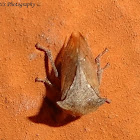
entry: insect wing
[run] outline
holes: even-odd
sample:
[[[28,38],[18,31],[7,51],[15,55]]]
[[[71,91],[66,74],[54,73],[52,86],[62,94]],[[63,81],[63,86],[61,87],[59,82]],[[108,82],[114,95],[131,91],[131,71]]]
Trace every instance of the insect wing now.
[[[64,99],[66,95],[65,95],[69,89],[71,85],[73,82],[74,78],[76,74],[77,63],[78,57],[78,52],[77,50],[79,45],[79,41],[76,39],[80,39],[78,38],[72,34],[73,35],[71,35],[66,47],[64,49],[64,54],[62,58],[63,60],[62,59],[61,70],[61,88],[62,96],[61,100],[63,100]]]
[[[97,76],[97,66],[93,57],[93,55],[84,37],[80,34],[80,38],[79,45],[80,43],[79,50],[79,58],[81,62],[81,66],[88,82],[89,84],[96,92],[98,95],[99,82]]]

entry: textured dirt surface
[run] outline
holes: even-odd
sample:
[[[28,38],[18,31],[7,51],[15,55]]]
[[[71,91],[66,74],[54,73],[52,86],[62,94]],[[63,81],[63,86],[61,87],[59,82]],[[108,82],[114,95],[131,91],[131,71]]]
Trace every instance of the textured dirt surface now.
[[[93,0],[64,0],[38,1],[34,0],[35,6],[31,7],[7,6],[8,0],[5,6],[0,1],[0,140],[84,140],[140,140],[140,66],[140,0]],[[111,65],[104,73],[100,89],[102,97],[107,97],[112,101],[111,104],[105,104],[96,111],[76,120],[70,117],[63,121],[63,116],[59,116],[60,110],[54,107],[47,97],[49,93],[54,94],[54,92],[52,92],[41,83],[35,83],[34,79],[38,76],[42,78],[46,77],[46,70],[45,66],[44,53],[36,49],[34,45],[38,42],[47,47],[51,50],[54,58],[55,59],[61,48],[66,37],[70,35],[74,31],[80,31],[86,38],[90,47],[91,47],[94,57],[104,50],[103,49],[107,47],[109,51],[102,59],[102,66],[104,66],[108,61]],[[24,2],[19,0],[18,2],[22,3]]]

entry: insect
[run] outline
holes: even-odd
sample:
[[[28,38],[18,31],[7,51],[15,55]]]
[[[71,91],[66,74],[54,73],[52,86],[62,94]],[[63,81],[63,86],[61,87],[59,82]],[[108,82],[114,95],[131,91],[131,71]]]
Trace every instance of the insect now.
[[[68,41],[67,45],[64,46],[62,54],[61,65],[61,69],[59,74],[52,58],[51,52],[39,44],[36,44],[36,48],[46,52],[47,55],[50,61],[56,77],[58,77],[58,75],[61,75],[61,91],[60,91],[62,95],[61,100],[56,102],[58,106],[64,110],[65,112],[74,116],[81,116],[90,112],[94,111],[101,105],[105,103],[105,102],[110,103],[108,99],[100,97],[99,86],[100,86],[103,70],[109,66],[108,62],[102,69],[100,65],[100,60],[101,56],[107,52],[107,48],[100,54],[97,56],[95,60],[94,59],[90,49],[85,39],[81,33],[77,32],[76,33],[72,33]],[[48,79],[44,80],[37,78],[36,81],[44,82],[51,86],[52,84]]]

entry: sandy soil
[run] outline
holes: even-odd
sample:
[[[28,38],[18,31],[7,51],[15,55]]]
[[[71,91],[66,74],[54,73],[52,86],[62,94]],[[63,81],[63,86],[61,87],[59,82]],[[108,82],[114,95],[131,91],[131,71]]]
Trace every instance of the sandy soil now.
[[[140,140],[140,73],[140,1],[138,0],[82,0],[54,0],[41,2],[34,0],[35,5],[33,8],[24,6],[21,8],[18,6],[8,6],[8,1],[5,2],[5,7],[1,0],[0,5],[0,88],[0,140],[84,140]],[[97,111],[84,116],[82,118],[74,120],[71,116],[64,120],[58,115],[61,111],[56,108],[48,99],[49,94],[53,98],[54,91],[52,92],[41,83],[35,83],[35,79],[37,76],[43,78],[46,76],[46,67],[44,57],[44,53],[35,48],[35,44],[38,42],[47,47],[51,50],[54,58],[55,59],[61,48],[66,37],[70,35],[74,31],[80,31],[86,38],[90,47],[91,47],[94,57],[104,50],[103,49],[107,47],[109,51],[102,59],[102,67],[108,62],[111,64],[109,68],[105,70],[100,89],[102,97],[107,97],[112,101],[111,104],[105,104],[98,109]]]

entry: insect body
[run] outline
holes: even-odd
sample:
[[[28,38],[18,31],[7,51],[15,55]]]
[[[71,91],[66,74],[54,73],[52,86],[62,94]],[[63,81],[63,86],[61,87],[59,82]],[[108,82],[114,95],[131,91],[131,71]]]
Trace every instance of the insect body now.
[[[64,46],[62,54],[61,67],[61,90],[62,96],[60,101],[57,101],[57,105],[61,107],[63,109],[68,113],[74,116],[80,116],[96,110],[98,107],[106,102],[109,103],[110,101],[105,98],[100,98],[99,88],[101,80],[101,76],[103,71],[109,64],[107,63],[104,68],[100,68],[100,58],[106,51],[107,53],[107,49],[105,49],[102,53],[97,56],[95,60],[93,58],[92,54],[88,45],[83,36],[79,32],[77,33],[72,33],[66,46]],[[56,76],[59,75],[51,57],[48,55],[52,63],[53,68]],[[47,50],[43,49],[38,43],[36,47],[43,50],[48,54]],[[44,81],[48,83],[49,85],[50,81],[46,80]],[[36,79],[39,81],[43,81],[45,80]]]

